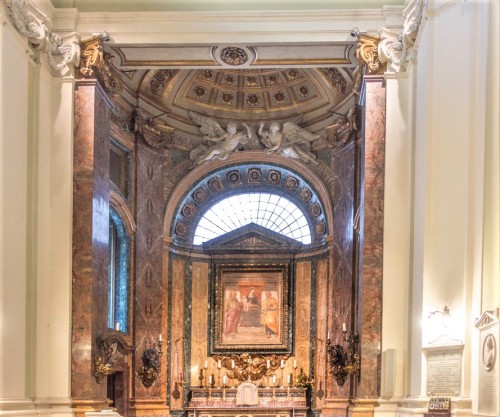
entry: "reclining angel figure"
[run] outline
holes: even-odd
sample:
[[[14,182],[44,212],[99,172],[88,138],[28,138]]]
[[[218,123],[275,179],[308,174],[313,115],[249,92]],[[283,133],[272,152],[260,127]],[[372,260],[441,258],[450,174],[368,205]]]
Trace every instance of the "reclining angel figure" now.
[[[200,126],[200,130],[204,135],[204,139],[214,143],[212,146],[201,145],[194,149],[190,153],[190,159],[197,165],[214,159],[225,160],[233,151],[237,151],[239,146],[247,143],[252,138],[252,133],[248,125],[243,122],[246,131],[238,131],[238,125],[234,122],[229,122],[225,131],[218,122],[211,118],[203,116],[193,112],[189,112],[189,117]]]
[[[267,149],[266,153],[278,153],[290,158],[301,160],[306,163],[310,163],[316,165],[318,164],[316,157],[311,151],[311,142],[321,137],[321,135],[312,134],[303,129],[293,122],[288,121],[283,124],[282,130],[278,122],[272,121],[268,129],[264,128],[264,122],[260,122],[258,133],[262,142]]]

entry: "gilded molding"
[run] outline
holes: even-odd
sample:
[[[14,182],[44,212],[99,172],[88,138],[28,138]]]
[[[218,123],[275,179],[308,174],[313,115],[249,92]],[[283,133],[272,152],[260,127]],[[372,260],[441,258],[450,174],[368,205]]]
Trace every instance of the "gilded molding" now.
[[[48,59],[49,64],[52,69],[61,75],[64,75],[70,70],[70,65],[79,66],[80,56],[79,35],[74,32],[63,37],[57,33],[52,32],[48,24],[48,19],[43,13],[35,9],[29,11],[26,0],[7,0],[6,5],[13,22],[16,28],[22,35],[27,37],[31,47],[35,50],[41,51],[45,53]]]
[[[377,37],[370,36],[365,34],[358,34],[358,47],[356,51],[356,58],[358,61],[360,66],[365,66],[367,69],[367,75],[377,74],[384,69],[384,65],[382,63],[379,59],[378,46],[380,39]]]
[[[422,18],[425,5],[423,0],[411,0],[403,12],[403,17],[406,19],[402,30],[397,33],[385,28],[380,29],[379,33],[381,40],[378,46],[379,59],[383,63],[387,62],[391,70],[395,72],[401,72],[406,70],[407,65],[415,51],[415,46],[418,33]]]
[[[114,59],[114,56],[108,53],[104,52],[102,42],[107,38],[107,34],[103,34],[94,37],[82,42],[80,72],[85,77],[92,77],[94,76],[101,81],[105,90],[112,95],[116,95],[120,93],[122,89],[122,83],[120,79],[114,75],[111,66]]]

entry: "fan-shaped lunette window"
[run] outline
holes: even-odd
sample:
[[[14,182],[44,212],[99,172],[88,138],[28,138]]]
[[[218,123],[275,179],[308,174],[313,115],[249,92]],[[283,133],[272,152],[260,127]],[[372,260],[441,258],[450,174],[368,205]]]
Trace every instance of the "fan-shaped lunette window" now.
[[[304,244],[311,244],[311,237],[309,224],[301,210],[292,202],[283,196],[267,193],[245,193],[231,196],[217,203],[204,213],[196,228],[193,241],[193,245],[199,245],[207,241],[251,223],[254,223],[273,231],[294,239]]]

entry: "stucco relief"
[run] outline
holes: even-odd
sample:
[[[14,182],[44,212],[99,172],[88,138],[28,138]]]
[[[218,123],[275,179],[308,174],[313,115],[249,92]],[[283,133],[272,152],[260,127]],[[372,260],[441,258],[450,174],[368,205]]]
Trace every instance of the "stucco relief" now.
[[[78,34],[72,33],[63,37],[57,33],[53,32],[48,24],[48,19],[31,5],[28,7],[27,0],[9,0],[5,3],[16,28],[22,35],[27,37],[31,46],[34,50],[38,50],[42,51],[46,54],[49,64],[53,70],[63,75],[67,74],[70,69],[70,65],[79,65],[80,57],[80,47],[79,43],[80,39]]]

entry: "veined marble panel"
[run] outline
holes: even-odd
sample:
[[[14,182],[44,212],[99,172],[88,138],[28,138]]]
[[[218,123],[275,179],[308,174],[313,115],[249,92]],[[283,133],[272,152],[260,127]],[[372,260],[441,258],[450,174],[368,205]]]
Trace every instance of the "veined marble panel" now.
[[[296,274],[296,291],[295,298],[296,302],[295,319],[295,358],[298,370],[303,369],[306,374],[309,374],[310,364],[310,351],[311,347],[310,330],[310,325],[311,313],[310,309],[311,297],[311,261],[305,261],[297,263]]]

